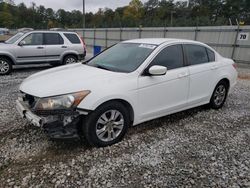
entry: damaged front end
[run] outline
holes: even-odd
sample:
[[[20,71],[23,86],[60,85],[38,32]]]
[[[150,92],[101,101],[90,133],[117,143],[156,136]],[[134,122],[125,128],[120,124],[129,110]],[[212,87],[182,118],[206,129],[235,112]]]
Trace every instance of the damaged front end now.
[[[79,139],[79,134],[78,125],[81,123],[82,115],[87,115],[88,112],[77,110],[76,105],[78,105],[81,100],[86,96],[86,93],[79,94],[79,92],[76,94],[70,94],[62,96],[58,96],[49,98],[42,98],[42,99],[26,94],[22,94],[22,96],[18,98],[16,102],[16,106],[17,110],[22,117],[23,118],[28,120],[32,124],[37,127],[41,128],[47,133],[50,138],[55,139]]]
[[[55,115],[49,115],[44,114],[41,116],[45,123],[44,123],[42,127],[48,135],[50,138],[57,139],[66,139],[79,138],[79,135],[78,126],[81,120],[81,118],[79,112],[75,111],[70,111],[72,112],[66,111],[62,111]]]

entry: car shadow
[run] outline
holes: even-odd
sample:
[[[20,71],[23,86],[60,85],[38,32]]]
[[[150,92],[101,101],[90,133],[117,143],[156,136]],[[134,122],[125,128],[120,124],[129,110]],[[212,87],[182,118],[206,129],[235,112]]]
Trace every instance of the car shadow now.
[[[135,126],[131,126],[128,131],[128,132],[125,137],[126,140],[130,139],[135,135],[145,134],[146,133],[153,130],[158,128],[161,127],[172,128],[168,125],[176,124],[174,125],[178,124],[180,126],[184,126],[177,123],[185,119],[191,117],[189,116],[194,116],[198,113],[207,111],[210,109],[206,106],[208,105],[202,105],[204,106],[197,107],[180,112],[159,118],[149,121],[145,122]],[[84,139],[82,140],[52,140],[53,144],[51,145],[50,150],[51,151],[56,155],[63,153],[70,148],[71,151],[80,149],[81,151],[86,150],[92,149],[92,147],[88,145]],[[56,152],[54,149],[56,146]]]
[[[127,135],[131,136],[134,134],[138,134],[147,132],[160,127],[167,126],[167,127],[172,124],[177,124],[187,118],[189,118],[196,115],[198,113],[208,111],[209,109],[208,105],[205,105],[201,106],[193,108],[183,111],[172,114],[165,116],[139,124],[130,128],[130,133]],[[181,124],[180,126],[182,126]]]
[[[28,72],[41,71],[47,69],[52,68],[54,67],[49,64],[38,64],[40,65],[34,64],[35,65],[31,64],[33,65],[22,65],[14,66],[13,69],[13,73],[22,73],[26,72],[24,73]]]

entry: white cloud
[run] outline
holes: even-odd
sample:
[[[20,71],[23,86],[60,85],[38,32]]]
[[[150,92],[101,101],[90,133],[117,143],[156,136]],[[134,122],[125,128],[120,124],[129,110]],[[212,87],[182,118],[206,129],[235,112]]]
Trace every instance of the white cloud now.
[[[82,4],[83,0],[15,0],[15,3],[18,4],[22,2],[23,2],[28,6],[32,5],[31,4],[31,2],[35,2],[37,6],[42,5],[46,7],[47,8],[53,8],[54,10],[63,9],[68,10],[72,10],[76,9],[78,10],[82,10]],[[85,0],[86,12],[95,12],[100,8],[104,8],[106,7],[114,9],[118,7],[128,5],[130,1],[131,0]],[[146,2],[148,0],[142,0],[142,2]]]

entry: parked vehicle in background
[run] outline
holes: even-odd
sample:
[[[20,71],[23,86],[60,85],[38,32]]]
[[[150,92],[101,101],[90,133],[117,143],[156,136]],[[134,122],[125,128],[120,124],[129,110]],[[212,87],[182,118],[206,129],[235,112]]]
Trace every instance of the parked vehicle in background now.
[[[20,32],[24,32],[33,31],[35,29],[31,28],[21,28],[16,31]]]
[[[86,54],[86,48],[84,43],[80,37],[76,33],[72,32],[64,31],[33,31],[29,32],[20,32],[15,35],[3,43],[0,44],[0,75],[4,75],[9,74],[12,70],[12,66],[15,65],[32,64],[49,63],[52,65],[62,65],[74,63],[85,58]]]
[[[5,28],[0,28],[0,35],[9,35],[9,29]]]
[[[49,30],[54,31],[66,31],[68,29],[60,28],[52,28]]]
[[[22,117],[26,119],[36,126],[41,127],[48,133],[51,138],[76,138],[83,135],[92,146],[107,146],[118,142],[122,139],[130,125],[136,125],[143,122],[202,105],[207,104],[212,108],[217,109],[222,107],[229,93],[236,84],[237,76],[234,61],[223,57],[210,47],[202,43],[194,41],[174,39],[136,39],[122,42],[108,49],[87,62],[87,64],[80,64],[70,65],[49,70],[38,73],[26,79],[20,86],[21,96],[17,102],[17,108]]]

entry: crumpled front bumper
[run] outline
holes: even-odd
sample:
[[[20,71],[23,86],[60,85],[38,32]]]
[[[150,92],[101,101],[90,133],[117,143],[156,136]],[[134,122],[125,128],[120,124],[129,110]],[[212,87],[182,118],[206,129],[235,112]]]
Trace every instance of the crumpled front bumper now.
[[[45,125],[45,120],[31,112],[21,100],[16,100],[16,108],[18,112],[21,116],[22,118],[26,119],[32,124],[37,127],[43,127],[44,123]]]
[[[41,128],[47,133],[50,138],[57,139],[66,139],[79,138],[78,124],[82,122],[81,121],[80,114],[76,112],[72,112],[72,114],[66,113],[68,114],[63,114],[63,113],[56,115],[51,115],[47,114],[47,115],[39,116],[33,113],[28,107],[25,102],[20,99],[16,101],[16,108],[21,117],[25,119],[32,124],[37,127]]]

